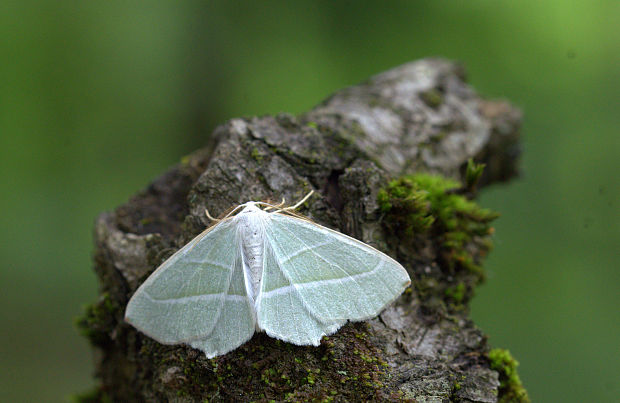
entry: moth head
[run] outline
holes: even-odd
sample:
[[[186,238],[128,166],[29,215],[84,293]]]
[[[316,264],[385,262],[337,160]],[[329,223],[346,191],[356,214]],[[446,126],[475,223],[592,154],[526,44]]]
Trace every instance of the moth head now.
[[[262,212],[263,210],[259,208],[256,202],[248,202],[244,204],[243,203],[243,208],[239,214],[247,214],[251,213]]]

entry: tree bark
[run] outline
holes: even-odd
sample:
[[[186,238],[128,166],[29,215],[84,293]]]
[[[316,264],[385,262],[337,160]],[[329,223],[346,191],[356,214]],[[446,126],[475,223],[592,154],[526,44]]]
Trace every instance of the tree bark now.
[[[510,179],[518,170],[520,112],[506,102],[483,100],[466,84],[461,66],[442,59],[427,59],[409,63],[370,78],[367,82],[339,91],[309,112],[297,117],[285,114],[231,120],[215,129],[206,147],[191,154],[113,212],[101,214],[96,223],[95,269],[102,289],[99,301],[89,308],[80,325],[96,349],[96,373],[101,382],[100,397],[105,395],[114,401],[172,401],[333,400],[337,401],[392,400],[496,402],[503,395],[499,376],[489,359],[486,338],[469,318],[468,303],[474,288],[483,278],[480,272],[449,263],[438,231],[428,231],[404,237],[390,220],[395,218],[381,206],[379,194],[392,179],[424,171],[463,181],[468,158],[487,164],[479,186]],[[400,261],[409,271],[414,285],[374,320],[348,324],[332,336],[325,337],[319,347],[297,347],[257,333],[248,343],[228,354],[209,360],[199,351],[183,345],[164,347],[123,322],[124,307],[136,288],[168,256],[210,225],[204,213],[206,207],[214,217],[247,200],[297,201],[312,188],[318,193],[299,211],[319,224],[336,229],[377,247]],[[488,248],[473,240],[465,246],[473,262],[479,262]]]

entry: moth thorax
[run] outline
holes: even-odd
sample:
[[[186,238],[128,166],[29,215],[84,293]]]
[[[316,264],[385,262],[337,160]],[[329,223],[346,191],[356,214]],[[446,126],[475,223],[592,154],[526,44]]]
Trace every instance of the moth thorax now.
[[[248,294],[254,301],[259,292],[263,269],[264,247],[264,227],[261,219],[255,214],[249,213],[243,217],[240,223],[244,268],[246,279],[246,285],[248,288]]]

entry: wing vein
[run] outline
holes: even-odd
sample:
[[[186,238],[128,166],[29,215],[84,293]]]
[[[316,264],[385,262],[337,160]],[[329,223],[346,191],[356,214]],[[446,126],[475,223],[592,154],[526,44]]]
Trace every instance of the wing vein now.
[[[348,276],[350,277],[341,278],[318,280],[290,285],[283,286],[263,293],[261,298],[267,298],[285,293],[289,290],[292,289],[296,290],[306,288],[312,288],[319,285],[338,283],[345,281],[349,281],[358,279],[366,277],[372,275],[384,266],[385,262],[386,261],[380,260],[374,268],[368,272],[358,273]]]
[[[191,302],[196,301],[203,301],[217,298],[221,296],[225,296],[225,299],[232,300],[242,301],[246,299],[246,296],[233,294],[223,293],[205,294],[195,295],[183,297],[162,299],[154,298],[146,291],[143,291],[145,296],[151,301],[157,303],[170,303],[170,304]]]
[[[319,259],[327,263],[328,264],[337,268],[344,273],[345,276],[337,279],[338,280],[345,278],[349,278],[353,276],[337,263],[333,262],[317,253],[312,248],[308,247],[307,243],[293,232],[288,229],[284,226],[280,226],[280,228],[286,231],[294,237],[298,239],[301,243],[305,245],[307,250]],[[363,289],[359,283],[353,278],[352,279],[356,284],[360,290]],[[299,285],[296,283],[291,283],[295,286]]]
[[[320,243],[312,246],[308,246],[307,248],[293,253],[283,258],[281,263],[285,263],[307,251],[313,251],[313,250],[330,244],[334,242],[330,239],[329,241]]]

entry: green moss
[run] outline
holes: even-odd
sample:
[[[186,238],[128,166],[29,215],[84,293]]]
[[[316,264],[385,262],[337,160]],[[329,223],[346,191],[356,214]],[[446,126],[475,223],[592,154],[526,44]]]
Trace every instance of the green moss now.
[[[271,398],[280,401],[329,401],[337,397],[347,401],[370,401],[381,395],[381,391],[390,381],[387,365],[382,358],[383,351],[374,345],[368,334],[368,325],[364,323],[347,324],[337,333],[323,339],[320,347],[295,346],[272,339],[264,334],[256,334],[252,340],[226,355],[209,360],[189,349],[162,345],[143,337],[141,350],[136,358],[156,362],[159,367],[178,368],[166,385],[169,391],[190,400],[203,396],[219,396],[222,401],[266,401]]]
[[[96,303],[86,306],[83,315],[75,319],[75,324],[82,335],[90,340],[93,345],[105,345],[109,340],[109,334],[113,329],[116,324],[115,316],[120,308],[111,298],[108,293],[103,293]]]
[[[490,222],[497,217],[497,214],[482,208],[458,192],[461,188],[459,182],[437,175],[425,174],[406,175],[393,181],[378,192],[378,200],[381,211],[386,214],[385,224],[400,238],[410,238],[418,234],[430,234],[434,238],[439,240],[445,262],[450,270],[462,268],[482,276],[482,271],[467,247],[473,242],[484,255],[491,245],[489,238],[492,232]],[[476,168],[477,176],[481,173],[480,168]]]
[[[316,122],[310,121],[308,123],[307,121],[307,126],[315,129],[318,129],[318,124]]]
[[[420,93],[420,97],[428,106],[432,108],[436,108],[440,106],[443,102],[443,94],[437,89],[433,88],[426,91]]]
[[[488,355],[492,369],[498,371],[500,383],[499,394],[499,402],[503,403],[514,402],[519,402],[523,403],[530,402],[526,389],[524,388],[517,372],[518,362],[512,356],[508,350],[496,348],[491,350]]]
[[[462,282],[456,285],[456,286],[448,288],[445,291],[446,296],[450,298],[457,304],[461,304],[465,298],[466,288],[465,284]]]
[[[191,160],[191,156],[190,155],[186,155],[181,157],[180,162],[182,165],[186,165],[189,164],[190,160]]]
[[[390,213],[390,217],[394,220],[393,224],[397,225],[397,230],[405,235],[410,236],[418,232],[425,232],[430,228],[434,221],[434,217],[430,214],[427,193],[416,188],[415,183],[404,178],[391,182],[387,189],[379,189],[378,196],[378,200],[381,211],[385,213]]]
[[[313,385],[315,382],[315,378],[313,373],[311,372],[309,372],[306,378],[308,384],[309,384]]]
[[[141,219],[140,218],[139,224],[143,226],[149,225],[150,224],[154,221],[152,217],[145,217]]]
[[[261,163],[263,159],[263,156],[258,149],[259,148],[254,147],[251,152],[251,157],[259,163]]]
[[[475,188],[481,177],[485,167],[485,164],[480,163],[480,164],[475,163],[472,158],[469,158],[467,164],[465,174],[465,188],[469,191],[474,192]]]

